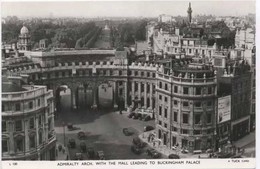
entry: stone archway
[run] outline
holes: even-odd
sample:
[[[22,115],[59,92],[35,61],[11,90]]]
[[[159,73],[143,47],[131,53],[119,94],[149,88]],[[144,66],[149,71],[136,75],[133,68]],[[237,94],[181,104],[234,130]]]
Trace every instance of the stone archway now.
[[[113,107],[114,99],[114,93],[115,93],[114,91],[112,82],[106,82],[106,81],[102,83],[99,83],[97,93],[98,91],[97,96],[97,102],[99,107],[102,108],[109,108]]]

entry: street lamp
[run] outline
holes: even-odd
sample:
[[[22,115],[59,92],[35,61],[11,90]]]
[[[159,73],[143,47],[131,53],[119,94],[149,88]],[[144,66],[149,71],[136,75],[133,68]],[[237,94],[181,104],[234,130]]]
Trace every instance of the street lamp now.
[[[64,142],[64,148],[66,146],[66,142],[65,131],[65,123],[63,121],[63,130]]]

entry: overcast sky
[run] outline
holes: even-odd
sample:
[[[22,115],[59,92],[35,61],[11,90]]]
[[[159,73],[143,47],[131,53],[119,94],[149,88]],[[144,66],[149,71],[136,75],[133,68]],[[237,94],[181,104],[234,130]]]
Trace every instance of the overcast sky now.
[[[50,16],[51,14],[55,17],[66,16],[88,17],[107,16],[120,16],[124,17],[128,16],[132,17],[134,16],[153,17],[157,16],[161,14],[167,14],[175,16],[179,15],[183,16],[187,16],[187,10],[189,1],[130,1],[107,1],[85,2],[81,1],[73,2],[69,1],[61,2],[21,2],[18,1],[14,2],[2,2],[1,7],[1,13],[2,17],[10,16],[15,15],[19,17],[36,17],[40,16],[41,17]],[[195,1],[191,0],[193,15],[200,14],[210,14],[218,16],[222,16],[231,15],[235,16],[240,15],[244,15],[250,13],[255,13],[255,1],[248,0],[246,1]]]

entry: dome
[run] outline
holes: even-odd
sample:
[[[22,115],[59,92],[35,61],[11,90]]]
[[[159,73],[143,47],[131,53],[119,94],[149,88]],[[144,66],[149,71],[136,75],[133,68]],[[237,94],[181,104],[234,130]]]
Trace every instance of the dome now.
[[[22,35],[27,34],[29,34],[29,31],[27,27],[23,26],[20,31],[21,36]]]

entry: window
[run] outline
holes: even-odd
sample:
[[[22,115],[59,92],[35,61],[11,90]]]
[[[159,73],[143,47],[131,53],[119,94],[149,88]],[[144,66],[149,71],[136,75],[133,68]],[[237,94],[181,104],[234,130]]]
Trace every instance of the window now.
[[[191,53],[191,49],[189,49],[189,53]]]
[[[173,127],[173,131],[175,131],[176,133],[177,129],[176,127],[175,127]]]
[[[8,141],[6,140],[2,140],[2,151],[3,153],[8,152]]]
[[[29,102],[29,109],[32,109],[33,107],[33,102],[31,102],[33,101]]]
[[[144,76],[144,72],[141,72],[141,76]]]
[[[197,95],[201,95],[201,87],[197,87],[195,88],[196,90],[195,94]]]
[[[2,112],[6,111],[5,110],[5,106],[2,101]]]
[[[139,83],[135,82],[135,92],[138,91],[138,84]]]
[[[42,142],[42,132],[39,132],[39,144],[43,143]]]
[[[161,117],[162,113],[162,108],[163,107],[159,106],[159,114]]]
[[[194,135],[200,135],[201,133],[201,131],[199,130],[194,130]]]
[[[159,88],[162,88],[162,82],[159,82]]]
[[[25,140],[21,139],[18,139],[15,141],[16,145],[16,152],[20,152],[23,151],[23,143],[24,145],[23,141]]]
[[[167,109],[165,107],[164,113],[164,117],[167,118]]]
[[[29,136],[29,147],[31,148],[35,148],[36,144],[35,140],[35,136],[31,136],[30,138]]]
[[[201,122],[201,115],[199,114],[195,114],[195,118],[194,123],[196,124],[200,124]]]
[[[42,115],[38,116],[38,125],[41,126],[42,122],[42,116],[40,116]]]
[[[39,98],[37,102],[39,108],[40,105],[40,100]]]
[[[48,131],[52,130],[51,129],[52,119],[50,117],[48,120]]]
[[[176,107],[178,105],[178,101],[176,100],[173,101],[173,102]]]
[[[201,105],[201,102],[195,102],[195,107],[201,107],[202,103]]]
[[[188,130],[184,129],[182,129],[182,134],[188,134]]]
[[[29,124],[29,128],[32,129],[34,128],[34,118],[30,118]]]
[[[212,101],[208,101],[207,104],[208,107],[212,106]]]
[[[184,101],[183,103],[183,107],[188,107],[189,105],[187,101]]]
[[[150,84],[147,84],[147,93],[151,92],[150,91]]]
[[[174,93],[178,93],[178,86],[174,86]]]
[[[16,111],[20,111],[21,107],[20,109],[20,103],[16,103],[15,105],[15,109]]]
[[[22,131],[22,121],[21,120],[17,120],[15,123],[15,131]]]
[[[164,127],[167,128],[167,123],[164,123]]]
[[[141,92],[144,92],[144,85],[145,84],[141,83]]]
[[[162,125],[162,121],[159,120],[159,125]]]
[[[178,112],[174,112],[174,121],[177,122],[178,122]]]
[[[138,71],[135,71],[135,76],[138,76]]]
[[[207,123],[211,123],[211,113],[208,113],[207,116]]]
[[[183,87],[183,94],[189,94],[188,89],[188,87]]]
[[[156,77],[154,72],[153,74],[153,78],[155,78]]]
[[[147,72],[147,77],[150,77],[150,72]]]
[[[168,98],[166,96],[164,100],[166,102],[168,102]]]
[[[184,124],[188,124],[188,114],[183,114],[183,122]]]
[[[159,95],[159,100],[162,100],[162,95]]]
[[[169,85],[165,84],[165,90],[168,90],[168,86]]]
[[[2,121],[2,132],[6,132],[7,130],[7,125],[6,121]]]
[[[119,71],[119,76],[121,76],[122,75],[122,71]]]
[[[209,87],[208,90],[208,94],[212,94],[212,87]]]

